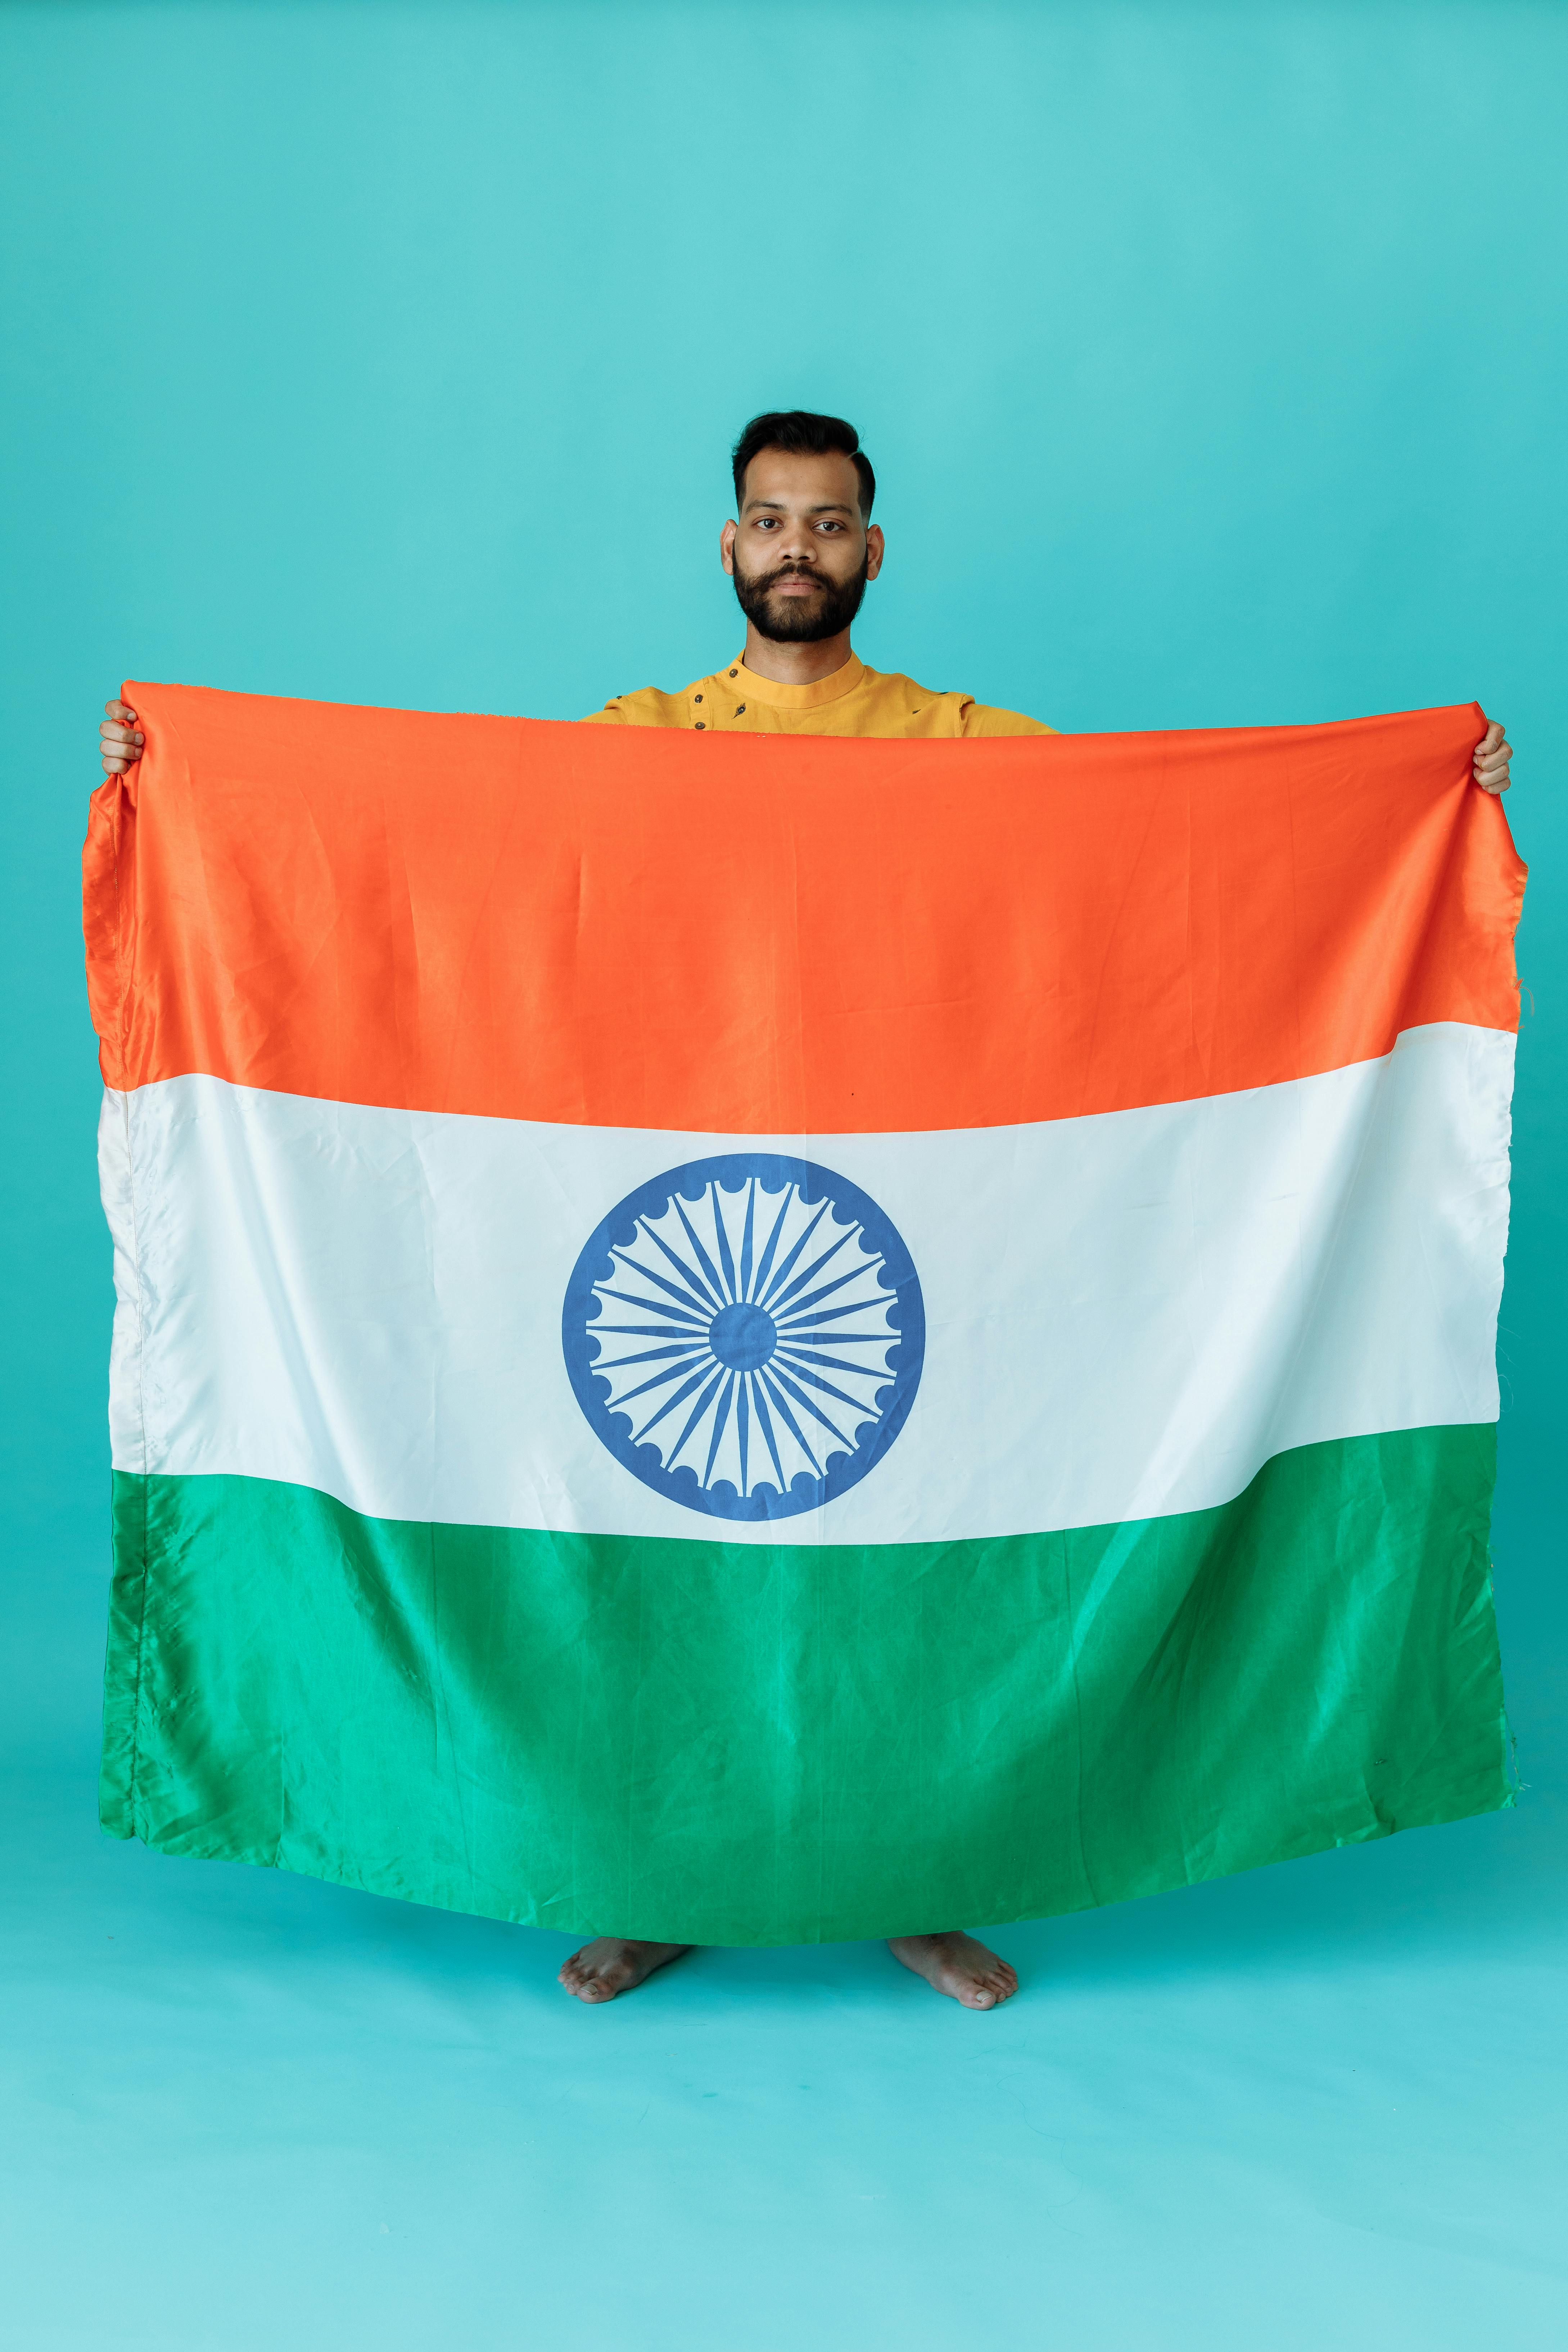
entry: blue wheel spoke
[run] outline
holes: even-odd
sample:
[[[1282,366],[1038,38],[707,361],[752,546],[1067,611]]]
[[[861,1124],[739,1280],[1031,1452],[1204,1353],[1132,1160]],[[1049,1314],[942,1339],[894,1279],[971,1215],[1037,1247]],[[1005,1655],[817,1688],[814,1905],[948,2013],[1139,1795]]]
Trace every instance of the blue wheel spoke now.
[[[788,1485],[784,1478],[777,1444],[774,1436],[761,1374],[753,1373],[748,1376],[757,1412],[757,1415],[778,1479],[781,1496],[788,1493]]]
[[[770,1377],[782,1386],[795,1402],[816,1420],[848,1450],[853,1451],[854,1441],[838,1429],[829,1417],[775,1360],[770,1370]],[[865,1412],[868,1409],[857,1404],[855,1408],[858,1412]]]
[[[719,1186],[716,1181],[710,1184],[709,1191],[714,1221],[716,1241],[726,1289],[731,1303],[739,1298],[734,1263],[724,1222]]]
[[[772,1400],[773,1404],[803,1451],[819,1479],[823,1475],[822,1468],[791,1410],[788,1400],[778,1381],[777,1376],[764,1370],[758,1376]]]
[[[741,1475],[741,1493],[743,1497],[748,1493],[748,1461],[750,1424],[749,1395],[750,1384],[749,1377],[743,1374],[738,1378],[736,1403],[737,1425]]]
[[[716,1267],[699,1237],[687,1213],[685,1205],[678,1192],[671,1194],[672,1202],[708,1283],[720,1304],[725,1303],[729,1296]]]
[[[860,1275],[869,1270],[862,1265],[845,1274],[805,1295],[795,1302],[795,1311],[802,1311],[814,1306],[820,1300],[858,1278]],[[870,1300],[864,1300],[859,1303],[864,1307],[876,1303]]]
[[[683,1402],[709,1377],[708,1365],[705,1361],[689,1378],[660,1408],[636,1435],[633,1444],[640,1444],[666,1415]]]
[[[855,1228],[849,1228],[828,1249],[822,1253],[782,1291],[778,1291],[767,1303],[771,1311],[777,1315],[796,1293],[855,1236]]]
[[[685,1307],[700,1315],[710,1314],[711,1309],[707,1301],[689,1287],[678,1285],[653,1268],[640,1263],[617,1247],[612,1247],[612,1253],[633,1275],[656,1284],[679,1300]]]
[[[715,1426],[701,1482],[705,1487],[710,1484],[716,1456],[726,1427],[738,1375],[731,1371],[715,1416]]]
[[[646,1362],[669,1359],[678,1356],[690,1357],[705,1349],[707,1342],[697,1339],[677,1342],[612,1360],[601,1356],[592,1360],[595,1372],[606,1372]]]
[[[757,1271],[752,1297],[754,1300],[766,1286],[773,1257],[795,1191],[794,1186],[786,1183],[782,1204],[773,1227]]]
[[[808,1332],[802,1336],[781,1331],[779,1344],[799,1349],[816,1349],[826,1345],[889,1345],[900,1339],[900,1334],[897,1328],[887,1328],[878,1332],[863,1334],[834,1331],[824,1334]],[[814,1324],[817,1318],[805,1318]]]
[[[654,1228],[646,1217],[639,1217],[637,1222],[639,1227],[685,1278],[689,1286],[696,1292],[706,1297],[707,1287],[702,1279]],[[723,1302],[716,1294],[708,1300],[708,1312],[715,1311]]]
[[[689,1344],[707,1344],[703,1332],[683,1334],[671,1318],[656,1324],[626,1326],[599,1322],[589,1323],[585,1328],[587,1337],[599,1339],[648,1336],[669,1339],[687,1338]]]
[[[887,1307],[892,1303],[891,1294],[880,1291],[874,1298],[841,1303],[838,1307],[815,1313],[793,1314],[786,1326],[781,1327],[794,1333],[844,1317]],[[833,1333],[834,1345],[846,1340],[852,1335]],[[896,1332],[889,1330],[879,1336],[896,1337]]]
[[[768,1288],[760,1290],[760,1303],[766,1305],[769,1298],[787,1278],[793,1267],[827,1211],[828,1203],[825,1201],[794,1244],[778,1267]]]
[[[811,1365],[819,1370],[837,1370],[844,1373],[880,1382],[891,1377],[884,1368],[868,1366],[834,1358],[816,1351],[781,1344],[779,1353],[797,1368]]]
[[[688,1311],[675,1308],[662,1300],[625,1293],[605,1286],[598,1286],[595,1293],[599,1297],[623,1303],[665,1318],[668,1323],[705,1328],[708,1318],[700,1318]]]
[[[668,1459],[670,1466],[677,1461],[689,1437],[708,1409],[716,1392],[727,1375],[723,1367],[716,1365],[712,1379],[697,1402],[689,1417]]]
[[[746,1213],[743,1230],[740,1275],[740,1295],[743,1300],[749,1297],[752,1256],[754,1213],[757,1185],[754,1175],[749,1181]]]
[[[636,1398],[680,1378],[689,1369],[690,1360],[689,1356],[681,1361],[654,1375],[611,1402],[611,1411],[619,1411]],[[704,1361],[699,1365],[697,1378],[707,1377],[707,1364],[712,1361],[705,1349],[702,1352]],[[683,1390],[671,1402],[678,1402],[680,1395],[690,1392]]]
[[[875,1407],[840,1389],[799,1363],[789,1365],[789,1370],[796,1381],[804,1381],[849,1406],[855,1411],[877,1417]],[[784,1359],[774,1359],[777,1377],[786,1379]],[[810,1407],[811,1402],[809,1398],[802,1397],[801,1402]],[[885,1381],[879,1381],[879,1385],[885,1385]]]

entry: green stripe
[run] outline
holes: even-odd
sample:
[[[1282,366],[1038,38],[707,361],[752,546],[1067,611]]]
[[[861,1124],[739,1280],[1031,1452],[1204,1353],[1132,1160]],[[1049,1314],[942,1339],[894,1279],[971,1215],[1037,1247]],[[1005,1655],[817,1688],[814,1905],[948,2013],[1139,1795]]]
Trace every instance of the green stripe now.
[[[268,1863],[400,1897],[555,1927],[731,1945],[853,1937],[1058,1914],[1510,1802],[1501,1684],[1486,1549],[1495,1432],[1468,1425],[1324,1444],[1277,1456],[1230,1505],[1147,1522],[1006,1539],[879,1547],[762,1547],[588,1537],[367,1519],[314,1491],[239,1477],[117,1478],[102,1808],[104,1826],[173,1853]]]

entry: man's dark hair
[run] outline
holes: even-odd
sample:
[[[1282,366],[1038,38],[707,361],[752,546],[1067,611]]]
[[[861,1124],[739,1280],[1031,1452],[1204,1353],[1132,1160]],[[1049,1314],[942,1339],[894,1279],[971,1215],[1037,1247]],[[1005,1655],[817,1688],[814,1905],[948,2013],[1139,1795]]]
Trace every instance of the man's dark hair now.
[[[731,462],[738,512],[744,497],[744,478],[748,464],[763,449],[775,448],[789,454],[815,455],[841,454],[852,458],[859,482],[858,502],[863,522],[870,518],[876,486],[872,467],[860,449],[858,434],[845,419],[808,412],[794,411],[763,414],[750,421],[734,446]]]

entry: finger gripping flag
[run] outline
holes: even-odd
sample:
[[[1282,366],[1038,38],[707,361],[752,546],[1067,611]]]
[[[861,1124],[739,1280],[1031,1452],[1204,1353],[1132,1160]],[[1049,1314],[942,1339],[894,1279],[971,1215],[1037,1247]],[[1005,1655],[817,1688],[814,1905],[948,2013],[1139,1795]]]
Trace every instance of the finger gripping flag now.
[[[353,709],[134,683],[145,756],[95,795],[85,863],[89,983],[106,1084],[100,1173],[115,1249],[113,1578],[102,1778],[104,1823],[172,1852],[272,1863],[390,1895],[575,1931],[742,1945],[893,1934],[1057,1913],[1500,1806],[1510,1791],[1488,1554],[1521,869],[1499,806],[1468,782],[1474,706],[1310,729],[961,743],[747,738]]]

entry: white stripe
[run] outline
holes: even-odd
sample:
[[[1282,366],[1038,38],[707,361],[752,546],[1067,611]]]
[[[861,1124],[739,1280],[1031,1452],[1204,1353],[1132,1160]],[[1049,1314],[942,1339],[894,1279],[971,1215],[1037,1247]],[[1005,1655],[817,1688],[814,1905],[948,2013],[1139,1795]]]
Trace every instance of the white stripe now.
[[[1237,1495],[1269,1455],[1318,1439],[1496,1418],[1495,1333],[1506,1232],[1511,1036],[1456,1024],[1410,1031],[1387,1058],[1271,1087],[1079,1119],[982,1129],[764,1139],[550,1125],[347,1106],[182,1077],[108,1100],[100,1137],[119,1295],[110,1405],[115,1465],[161,1474],[239,1473],[320,1487],[362,1512],[399,1518],[760,1542],[928,1541],[1091,1525],[1215,1505]],[[923,1373],[908,1424],[870,1474],[828,1506],[772,1525],[709,1518],[641,1485],[594,1435],[568,1383],[561,1344],[562,1298],[577,1255],[598,1220],[644,1180],[715,1150],[756,1149],[811,1158],[859,1185],[888,1213],[910,1249],[923,1290],[928,1334]]]

